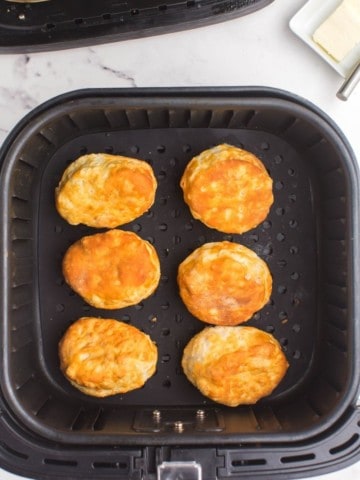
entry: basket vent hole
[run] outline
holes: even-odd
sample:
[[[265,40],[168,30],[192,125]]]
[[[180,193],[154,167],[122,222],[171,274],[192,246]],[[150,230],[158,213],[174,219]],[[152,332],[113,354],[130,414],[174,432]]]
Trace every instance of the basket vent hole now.
[[[293,203],[295,203],[297,198],[296,194],[290,194],[288,197],[290,202]]]
[[[169,226],[165,223],[163,223],[159,225],[159,230],[164,232],[167,231],[168,227]]]
[[[292,280],[298,280],[300,276],[298,272],[293,272],[290,276]]]
[[[278,165],[282,163],[283,161],[283,157],[280,155],[276,155],[274,159],[275,163],[276,164]]]
[[[173,211],[172,209],[171,216],[174,218],[179,218],[181,214],[181,211],[178,209],[174,209]]]
[[[183,318],[181,314],[177,314],[176,313],[175,318],[176,323],[181,323],[183,320]]]
[[[86,312],[90,311],[90,305],[85,304],[82,306],[82,310]]]
[[[163,145],[158,145],[156,149],[158,153],[165,153],[166,151],[166,147]]]
[[[130,151],[133,155],[134,154],[138,153],[140,149],[139,150],[139,146],[135,145],[134,145],[130,147]]]
[[[114,151],[114,147],[112,146],[108,146],[104,148],[105,153],[110,154],[112,154]]]
[[[276,214],[279,216],[281,216],[285,214],[285,209],[281,207],[278,207],[276,210]]]
[[[188,231],[192,231],[193,229],[193,224],[190,222],[189,222],[185,224],[185,230]]]
[[[173,235],[172,241],[174,245],[177,245],[181,243],[181,237],[177,235],[175,235],[174,237]]]
[[[0,448],[4,450],[9,454],[10,454],[15,457],[26,460],[30,457],[28,455],[18,451],[12,448],[6,444],[4,442],[0,441]]]
[[[112,17],[110,13],[106,13],[102,15],[102,18],[105,20],[111,20]]]
[[[171,383],[170,379],[167,379],[163,381],[162,386],[166,388],[170,388],[171,387]]]
[[[289,250],[290,254],[294,255],[298,253],[299,251],[298,247],[296,246],[291,246]]]
[[[164,302],[166,303],[161,304],[161,309],[163,310],[167,310],[171,307],[170,306],[169,302]]]
[[[123,470],[128,469],[128,464],[125,462],[94,462],[93,461],[92,466],[94,469],[119,469]]]
[[[154,212],[151,210],[150,210],[146,213],[146,217],[149,218],[153,218],[154,216]]]
[[[83,18],[76,18],[75,20],[74,18],[74,22],[76,25],[80,25],[84,23],[84,22]]]
[[[268,220],[267,220],[263,222],[263,228],[266,229],[270,229],[272,226],[272,222]]]
[[[232,462],[232,466],[235,467],[244,467],[251,466],[264,465],[267,463],[265,459],[242,459],[238,460],[233,460]]]
[[[64,304],[57,304],[55,307],[56,312],[62,312],[66,309],[65,308]]]
[[[135,223],[132,227],[133,231],[136,232],[140,232],[142,229],[142,225],[138,223]]]
[[[60,286],[63,286],[65,283],[64,279],[61,277],[60,277],[56,280],[56,284]]]
[[[288,315],[287,312],[283,311],[280,311],[278,316],[279,318],[279,320],[283,321],[288,319]]]
[[[185,153],[189,153],[191,150],[191,146],[187,144],[183,145],[183,152]],[[187,2],[187,7],[191,7],[195,5],[195,1],[191,1]]]
[[[86,146],[82,146],[79,151],[80,155],[85,155],[88,151],[87,147]],[[70,160],[71,163],[74,160]]]
[[[165,284],[166,283],[168,283],[169,279],[170,278],[166,275],[162,275],[161,278],[161,282]]]
[[[126,314],[122,316],[121,321],[123,321],[125,323],[129,323],[131,319],[130,315]]]
[[[262,150],[266,151],[270,149],[270,146],[268,142],[262,142],[260,146]]]
[[[313,460],[315,459],[315,454],[311,453],[308,454],[298,455],[282,457],[280,460],[281,462],[286,464],[289,463],[298,463]]]
[[[330,454],[335,455],[349,448],[355,444],[353,443],[356,443],[360,437],[360,435],[356,433],[350,438],[350,439],[340,445],[337,446],[332,448],[329,450]]]
[[[272,246],[268,246],[264,247],[263,251],[263,255],[271,255],[273,253],[273,249]]]
[[[46,465],[60,466],[71,467],[77,467],[78,463],[77,461],[73,460],[67,460],[48,458],[44,458],[43,463]]]
[[[167,174],[166,173],[164,170],[161,170],[158,175],[158,177],[157,175],[159,181],[166,179]]]
[[[292,355],[295,360],[297,360],[301,358],[301,352],[299,350],[295,350]]]
[[[260,312],[258,312],[254,314],[253,319],[258,321],[259,320],[261,319],[261,315]]]
[[[282,344],[285,348],[288,344],[288,339],[284,337],[280,339],[281,346]]]
[[[291,168],[289,168],[288,171],[288,175],[290,176],[294,176],[295,174],[295,170]]]
[[[285,294],[287,291],[287,287],[283,285],[279,285],[277,291],[278,289],[278,293],[281,294]]]
[[[155,238],[151,236],[149,236],[145,239],[151,244],[154,245],[155,241]]]
[[[64,231],[63,230],[62,226],[58,225],[56,225],[54,230],[56,234],[60,234]]]
[[[289,226],[292,228],[296,228],[298,226],[298,222],[296,220],[292,219],[289,222]]]
[[[254,242],[255,243],[259,241],[259,236],[256,234],[251,234],[250,236],[250,240]]]
[[[283,189],[284,185],[283,182],[279,181],[278,180],[275,184],[275,185],[276,190],[280,190]]]
[[[169,336],[170,334],[170,329],[168,328],[163,328],[161,332],[161,335],[164,336]]]
[[[142,310],[144,308],[144,304],[140,302],[140,304],[139,302],[136,306],[135,304],[135,308],[134,306],[135,310]]]
[[[267,325],[266,327],[266,331],[269,333],[272,333],[276,330],[275,329],[273,325]]]
[[[169,354],[164,354],[163,356],[162,354],[161,361],[163,363],[168,363],[170,361],[171,357]]]
[[[277,265],[282,268],[283,268],[287,266],[287,261],[284,259],[279,260],[277,261]]]
[[[301,329],[300,325],[298,324],[294,324],[292,328],[292,329],[295,333],[299,333]]]
[[[172,167],[176,167],[178,163],[178,160],[175,158],[171,158],[169,161],[170,166]]]
[[[169,200],[165,197],[160,197],[158,203],[161,205],[166,206],[168,201]]]

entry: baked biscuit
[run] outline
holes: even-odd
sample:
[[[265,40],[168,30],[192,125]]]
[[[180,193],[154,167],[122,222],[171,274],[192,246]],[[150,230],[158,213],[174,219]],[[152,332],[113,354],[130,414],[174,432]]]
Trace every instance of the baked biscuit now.
[[[243,404],[254,404],[261,398],[270,394],[284,377],[288,367],[288,363],[279,344],[272,335],[252,327],[244,326],[231,327],[218,326],[216,327],[208,327],[193,337],[184,349],[182,364],[183,369],[190,382],[201,391],[201,393],[216,402],[233,407]]]
[[[223,232],[241,234],[259,225],[267,216],[274,200],[272,190],[272,180],[261,161],[253,154],[245,150],[227,144],[223,144],[204,151],[190,161],[185,170],[181,179],[180,185],[183,191],[185,201],[189,207],[194,218],[199,220],[209,227]]]
[[[266,263],[251,250],[244,246],[233,242],[224,241],[204,244],[194,251],[179,265],[178,274],[178,282],[180,295],[188,310],[197,318],[207,323],[221,325],[237,325],[249,319],[252,315],[266,304],[270,297],[272,289],[272,278]]]
[[[152,168],[144,161],[126,157],[99,153],[82,156],[67,167],[55,192],[56,207],[60,215],[72,225],[76,225],[81,223],[91,227],[102,228],[112,228],[128,223],[141,215],[151,207],[154,201],[157,184]]]
[[[156,347],[149,336],[134,327],[113,319],[104,319],[89,317],[82,317],[69,327],[59,343],[60,368],[65,376],[74,386],[85,394],[100,397],[123,393],[142,387],[145,383],[155,372],[158,355]]]
[[[148,242],[142,239],[134,233],[115,229],[106,232],[83,237],[68,248],[64,256],[62,266],[64,277],[69,286],[87,302],[94,307],[108,309],[116,309],[136,304],[153,293],[159,283],[160,275],[160,264],[155,248]]]

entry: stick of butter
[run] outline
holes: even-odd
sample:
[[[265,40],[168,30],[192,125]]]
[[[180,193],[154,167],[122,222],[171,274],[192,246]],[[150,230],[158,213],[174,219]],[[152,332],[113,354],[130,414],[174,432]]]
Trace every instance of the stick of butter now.
[[[343,0],[339,7],[317,28],[313,35],[313,40],[339,63],[360,41],[360,0]]]

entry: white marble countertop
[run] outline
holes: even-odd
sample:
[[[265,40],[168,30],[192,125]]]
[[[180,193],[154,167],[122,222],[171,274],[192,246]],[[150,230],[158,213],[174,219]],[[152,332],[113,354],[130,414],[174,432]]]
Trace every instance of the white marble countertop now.
[[[333,118],[348,139],[356,155],[360,160],[360,129],[359,125],[360,103],[360,84],[346,103],[336,99],[336,93],[343,80],[331,67],[291,32],[288,25],[291,18],[305,2],[304,0],[276,0],[272,5],[250,15],[215,25],[182,32],[86,48],[25,55],[0,55],[0,142],[2,142],[10,130],[29,110],[55,95],[79,88],[95,87],[202,86],[269,86],[284,89],[304,97],[317,105]],[[360,463],[341,471],[323,476],[323,480],[351,479],[360,478]],[[13,480],[21,478],[0,469],[0,480]]]

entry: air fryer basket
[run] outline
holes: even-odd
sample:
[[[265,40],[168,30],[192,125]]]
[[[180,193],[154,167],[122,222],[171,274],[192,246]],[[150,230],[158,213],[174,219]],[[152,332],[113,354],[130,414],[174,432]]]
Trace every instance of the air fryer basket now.
[[[1,266],[2,270],[1,397],[2,408],[0,453],[4,467],[22,472],[33,472],[40,478],[80,476],[91,479],[100,471],[126,478],[154,478],[155,466],[165,460],[196,460],[206,471],[204,479],[294,475],[330,470],[356,459],[360,449],[359,420],[356,402],[359,381],[358,354],[358,252],[358,172],[353,154],[342,134],[327,116],[303,100],[278,90],[250,88],[199,89],[86,90],[61,96],[37,108],[17,126],[4,144],[1,154]],[[270,302],[250,320],[249,324],[273,333],[281,343],[290,365],[287,376],[271,396],[255,405],[229,408],[207,400],[187,381],[180,368],[181,351],[191,336],[205,325],[191,316],[177,296],[176,268],[189,252],[203,243],[225,239],[241,242],[258,253],[268,263],[275,282]],[[114,311],[99,310],[87,305],[64,284],[61,269],[61,256],[71,243],[95,229],[69,225],[55,212],[54,189],[68,163],[86,152],[109,152],[145,159],[153,166],[159,185],[154,206],[145,215],[124,227],[153,242],[160,256],[162,275],[158,292],[136,306]],[[187,162],[200,151],[224,141],[252,151],[261,158],[273,178],[275,202],[265,223],[243,235],[224,235],[194,220],[183,201],[178,182]],[[90,398],[74,389],[60,373],[56,346],[63,332],[76,319],[84,315],[122,319],[149,333],[160,349],[157,373],[139,390],[103,399]]]
[[[39,3],[18,3],[0,0],[0,53],[26,52],[83,46],[172,32],[221,22],[249,14],[270,4],[273,0],[170,0],[166,1],[156,0],[131,0],[125,1],[105,0],[89,2],[88,0],[50,0]]]

